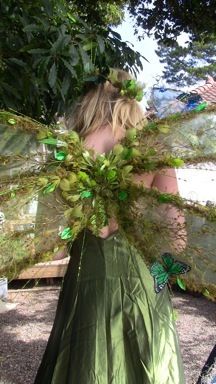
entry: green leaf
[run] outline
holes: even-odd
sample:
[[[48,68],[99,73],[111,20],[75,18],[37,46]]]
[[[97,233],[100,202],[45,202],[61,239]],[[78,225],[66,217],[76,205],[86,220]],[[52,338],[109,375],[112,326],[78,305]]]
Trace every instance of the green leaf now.
[[[85,190],[81,192],[80,195],[80,196],[82,199],[89,198],[93,197],[93,195],[92,191],[86,190]]]
[[[26,67],[27,64],[22,60],[15,58],[10,58],[9,61],[18,65],[22,67]]]
[[[16,197],[16,192],[14,191],[13,190],[10,194],[10,196],[12,199]]]
[[[61,231],[59,235],[62,240],[66,240],[74,238],[73,237],[73,233],[71,228],[69,227],[65,227],[67,228],[64,228],[62,232]]]
[[[128,166],[124,166],[122,169],[122,173],[124,174],[128,174],[132,171],[133,167],[132,165],[126,165]]]
[[[68,19],[73,23],[76,23],[77,21],[77,19],[72,15],[68,12],[67,15]]]
[[[24,33],[25,32],[40,32],[41,30],[41,26],[36,24],[30,24],[26,26],[23,28]]]
[[[97,40],[99,48],[99,50],[101,54],[104,53],[105,49],[105,45],[104,40],[101,36],[97,36]]]
[[[158,130],[163,133],[165,133],[165,134],[169,132],[170,128],[169,125],[165,124],[159,124],[158,126]]]
[[[81,218],[83,215],[82,205],[79,205],[75,207],[71,212],[71,216],[75,218]]]
[[[58,151],[60,152],[55,152],[54,156],[56,160],[61,161],[65,160],[65,159],[67,155],[68,154],[63,151]]]
[[[202,292],[203,295],[208,298],[211,298],[211,295],[208,289],[206,288],[204,288]]]
[[[157,200],[161,203],[168,203],[172,201],[172,198],[169,196],[165,194],[160,194],[157,199],[159,199]]]
[[[46,139],[52,135],[52,133],[47,129],[41,129],[36,136],[37,140],[41,140]]]
[[[125,160],[130,160],[133,156],[132,152],[133,154],[133,152],[132,148],[127,148],[125,147],[122,153],[122,158]]]
[[[51,68],[49,73],[48,82],[51,88],[55,88],[54,87],[56,83],[57,75],[56,65],[54,62]]]
[[[176,281],[178,285],[182,290],[186,290],[186,284],[185,284],[184,280],[180,279],[182,278],[177,277]]]
[[[79,171],[78,174],[79,181],[80,180],[84,182],[90,179],[89,178],[89,177],[87,173],[83,171]]]
[[[131,128],[126,131],[126,136],[130,141],[134,141],[135,140],[137,135],[137,131],[136,128]]]
[[[170,165],[174,167],[179,167],[184,166],[184,161],[180,158],[174,158],[170,160]]]
[[[15,125],[16,124],[16,120],[12,118],[10,118],[10,120],[9,118],[7,122],[11,125]]]
[[[108,170],[107,175],[106,177],[108,181],[112,182],[112,181],[116,180],[117,176],[117,171],[113,169],[109,169],[111,170]]]
[[[90,41],[86,43],[82,46],[82,49],[85,51],[91,51],[92,49],[96,47],[96,43],[92,41]]]
[[[128,192],[123,190],[119,192],[118,195],[119,200],[122,201],[126,200],[128,197]]]
[[[32,49],[28,50],[28,53],[35,54],[42,54],[47,53],[50,51],[48,49],[38,48],[34,48],[36,49]]]
[[[47,185],[43,190],[43,194],[46,194],[54,192],[56,188],[56,184],[54,183],[48,183]]]
[[[48,137],[50,138],[44,138],[46,139],[38,140],[43,144],[53,145],[56,146],[58,141],[58,140],[52,137]]]
[[[67,69],[69,70],[73,77],[77,78],[77,74],[74,68],[71,64],[72,63],[70,63],[64,59],[61,59]]]

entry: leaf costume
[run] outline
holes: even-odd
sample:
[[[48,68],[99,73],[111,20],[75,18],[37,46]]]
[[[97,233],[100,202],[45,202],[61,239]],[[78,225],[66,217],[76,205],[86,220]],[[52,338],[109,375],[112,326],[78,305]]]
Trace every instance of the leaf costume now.
[[[1,260],[0,273],[13,278],[26,266],[36,262],[49,259],[68,242],[71,258],[60,297],[55,322],[35,384],[107,383],[184,384],[184,378],[167,285],[160,280],[162,273],[166,282],[171,282],[176,273],[174,266],[181,272],[190,271],[179,281],[179,285],[186,285],[214,299],[216,295],[216,277],[215,246],[209,241],[203,244],[200,240],[203,236],[208,239],[215,236],[216,206],[203,206],[197,202],[134,184],[132,177],[134,173],[159,172],[164,168],[183,167],[189,164],[200,168],[200,163],[216,164],[216,130],[215,107],[204,107],[182,114],[175,114],[151,121],[141,129],[130,129],[122,143],[115,145],[110,153],[97,155],[91,150],[87,150],[76,132],[67,131],[59,126],[45,126],[28,118],[7,112],[0,112],[1,158],[0,204],[6,218],[1,236]],[[106,239],[98,237],[100,229],[106,225],[111,217],[116,217],[120,230]],[[166,209],[171,206],[185,213],[186,223],[181,225],[166,219]],[[29,223],[18,224],[17,218],[22,216],[27,205],[37,209],[32,227]],[[189,241],[186,249],[179,254],[174,244],[186,226]],[[159,267],[163,252],[174,254],[174,259],[169,257],[165,263],[174,272],[169,274]],[[31,143],[27,150],[25,142]],[[153,276],[157,287],[155,293]]]

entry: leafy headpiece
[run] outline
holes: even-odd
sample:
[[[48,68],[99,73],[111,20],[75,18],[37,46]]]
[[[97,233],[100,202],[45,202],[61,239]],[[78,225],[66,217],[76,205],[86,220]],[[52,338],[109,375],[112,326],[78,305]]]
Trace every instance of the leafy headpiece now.
[[[119,89],[119,92],[121,96],[131,99],[135,99],[137,101],[141,101],[143,97],[144,94],[142,85],[134,79],[128,79],[121,81],[120,82],[117,76],[117,72],[115,69],[111,69],[107,79],[113,86]]]

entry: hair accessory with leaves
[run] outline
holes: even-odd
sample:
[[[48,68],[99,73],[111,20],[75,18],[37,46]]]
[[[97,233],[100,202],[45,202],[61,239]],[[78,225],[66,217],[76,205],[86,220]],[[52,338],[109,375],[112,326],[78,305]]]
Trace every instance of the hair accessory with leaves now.
[[[139,102],[141,101],[144,95],[143,87],[141,83],[137,82],[137,80],[133,79],[128,79],[121,81],[120,82],[117,76],[117,72],[114,70],[116,69],[111,69],[109,75],[107,79],[114,87],[118,88],[121,96],[131,99],[135,99]]]

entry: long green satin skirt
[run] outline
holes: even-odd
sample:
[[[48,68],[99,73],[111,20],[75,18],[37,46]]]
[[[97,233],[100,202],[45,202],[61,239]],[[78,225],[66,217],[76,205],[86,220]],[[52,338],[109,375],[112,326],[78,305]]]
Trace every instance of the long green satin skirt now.
[[[35,384],[181,384],[185,383],[177,336],[173,318],[173,311],[167,287],[159,294],[155,293],[153,280],[140,254],[118,233],[106,239],[102,239],[94,236],[88,231],[84,231],[73,244],[71,252],[71,258],[60,295],[55,320],[44,356],[35,380]]]

